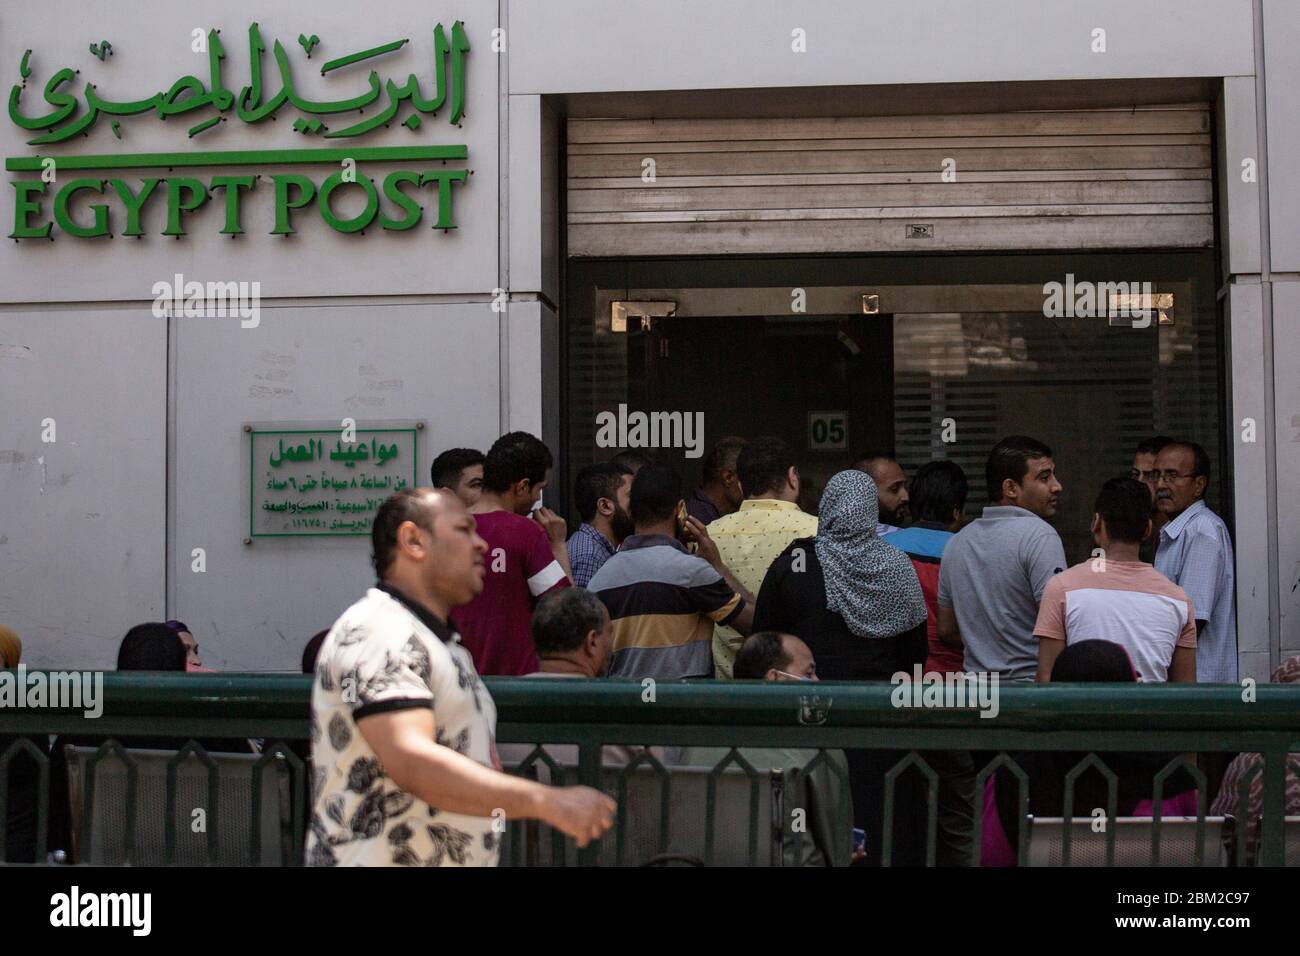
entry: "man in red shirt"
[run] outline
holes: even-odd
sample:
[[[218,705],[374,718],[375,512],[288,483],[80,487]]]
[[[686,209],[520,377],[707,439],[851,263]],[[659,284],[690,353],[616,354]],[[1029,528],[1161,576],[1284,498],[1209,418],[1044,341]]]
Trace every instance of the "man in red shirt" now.
[[[892,533],[886,542],[908,554],[919,579],[928,610],[927,626],[929,650],[925,671],[954,672],[963,670],[962,650],[940,642],[937,635],[937,601],[939,568],[945,545],[961,527],[963,511],[968,491],[968,481],[961,467],[952,461],[934,461],[922,466],[913,478],[911,492],[911,509],[917,520],[911,527]]]
[[[531,635],[531,618],[538,599],[549,591],[570,586],[571,574],[565,543],[565,520],[546,507],[534,509],[550,476],[553,459],[548,447],[535,437],[523,432],[513,432],[500,437],[488,451],[484,465],[482,496],[470,510],[475,520],[478,534],[488,543],[484,588],[470,603],[453,611],[454,623],[480,674],[518,676],[535,672],[539,667]]]

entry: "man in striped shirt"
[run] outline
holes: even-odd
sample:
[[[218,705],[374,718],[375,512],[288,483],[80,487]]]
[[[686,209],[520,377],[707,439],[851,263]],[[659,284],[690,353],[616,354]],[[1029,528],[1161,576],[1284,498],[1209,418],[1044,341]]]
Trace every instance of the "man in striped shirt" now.
[[[531,636],[531,617],[538,598],[551,590],[570,586],[571,576],[565,542],[566,525],[563,519],[547,508],[534,509],[548,480],[553,461],[550,451],[539,439],[521,431],[501,436],[488,452],[484,466],[482,497],[469,511],[475,518],[477,533],[488,543],[484,589],[470,602],[452,612],[453,622],[480,675],[522,676],[538,670],[538,662]]]
[[[588,586],[607,607],[612,621],[614,653],[608,676],[670,680],[713,677],[712,640],[714,624],[725,624],[746,636],[752,629],[754,599],[720,560],[717,547],[699,520],[686,516],[679,475],[666,466],[650,465],[639,470],[630,489],[630,509],[636,530],[593,576]],[[685,535],[697,544],[699,555],[692,555],[679,539]]]

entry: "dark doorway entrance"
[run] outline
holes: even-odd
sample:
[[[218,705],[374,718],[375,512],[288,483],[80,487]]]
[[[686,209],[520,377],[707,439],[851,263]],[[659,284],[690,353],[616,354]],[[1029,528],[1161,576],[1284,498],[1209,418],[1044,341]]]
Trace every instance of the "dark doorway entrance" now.
[[[629,322],[626,339],[628,410],[703,412],[705,451],[722,436],[772,434],[788,442],[801,459],[805,486],[804,509],[814,511],[824,482],[864,448],[890,449],[893,444],[893,366],[892,323],[889,316],[793,316],[665,317]],[[656,459],[679,468],[688,484],[699,480],[700,459],[690,449],[650,449]]]

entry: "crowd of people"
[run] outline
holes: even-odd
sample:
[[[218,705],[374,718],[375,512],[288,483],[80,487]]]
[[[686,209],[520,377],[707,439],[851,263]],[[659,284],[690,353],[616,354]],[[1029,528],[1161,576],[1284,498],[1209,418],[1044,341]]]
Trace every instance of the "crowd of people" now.
[[[960,465],[946,459],[922,464],[912,476],[889,454],[868,454],[827,480],[814,516],[801,510],[801,472],[793,450],[779,437],[722,438],[705,458],[701,484],[688,494],[675,470],[633,450],[581,468],[572,480],[577,528],[540,503],[554,469],[550,449],[533,435],[512,431],[485,452],[454,448],[436,456],[431,488],[400,491],[380,507],[371,532],[377,584],[304,649],[302,671],[314,674],[310,752],[313,804],[307,841],[307,863],[465,864],[494,862],[501,838],[497,817],[540,819],[585,845],[613,825],[614,804],[606,794],[566,782],[506,774],[495,741],[495,709],[479,675],[649,680],[889,681],[895,674],[973,672],[1012,682],[1086,681],[1235,682],[1234,555],[1224,522],[1205,504],[1210,459],[1196,443],[1154,437],[1136,448],[1130,474],[1107,480],[1094,496],[1091,557],[1070,567],[1053,521],[1063,486],[1048,445],[1027,436],[1008,436],[991,448],[984,473],[988,502],[973,521],[966,518],[970,481]],[[899,754],[851,749],[822,759],[813,846],[806,863],[880,862],[885,774]],[[988,755],[934,750],[923,755],[939,776],[938,861],[953,866],[968,863],[976,827],[982,828],[985,862],[1015,858],[1014,781],[995,773],[981,798],[975,791],[976,770]],[[190,628],[172,621],[136,626],[123,641],[120,669],[204,671]],[[892,834],[894,863],[923,861],[926,798],[917,774],[898,781]],[[1060,812],[1064,755],[1026,754],[1035,813]],[[1116,756],[1127,810],[1138,812],[1160,763]],[[816,761],[817,751],[743,750],[751,766],[793,769]],[[33,828],[10,799],[8,859],[21,859]],[[825,766],[840,759],[846,768],[852,805],[841,805]],[[653,748],[656,760],[689,763],[709,759],[709,751]],[[12,668],[22,655],[17,635],[0,627],[0,658]],[[1288,775],[1288,812],[1300,812],[1300,766]],[[209,750],[256,750],[258,741],[208,741]],[[1228,782],[1240,781],[1257,755],[1244,755],[1228,769]],[[606,765],[633,760],[634,749],[605,747]],[[1224,785],[1215,812],[1233,812],[1238,794]],[[1299,657],[1279,668],[1278,680],[1300,679]],[[575,764],[576,754],[553,746],[553,762]],[[1249,813],[1258,818],[1258,794],[1251,788]],[[51,848],[67,842],[52,823]]]
[[[898,460],[870,454],[828,480],[815,516],[800,510],[800,471],[793,451],[778,437],[722,438],[705,459],[701,485],[686,495],[677,472],[634,452],[578,470],[572,491],[580,522],[571,535],[562,517],[538,504],[551,478],[553,456],[539,438],[517,431],[500,438],[487,453],[453,448],[434,460],[432,483],[455,494],[468,508],[490,552],[483,592],[452,619],[480,674],[520,675],[537,669],[529,627],[535,602],[551,590],[573,586],[591,589],[607,607],[615,624],[611,676],[664,679],[728,678],[743,637],[754,629],[786,631],[810,642],[826,674],[845,679],[884,679],[919,662],[928,670],[996,673],[1005,681],[1047,681],[1056,656],[1073,640],[1104,639],[1123,646],[1142,681],[1236,682],[1233,548],[1224,523],[1205,503],[1211,470],[1207,453],[1196,443],[1154,437],[1136,448],[1130,474],[1106,481],[1094,497],[1093,556],[1070,568],[1053,521],[1063,488],[1048,445],[1026,436],[1008,436],[989,452],[985,473],[988,503],[973,521],[965,518],[970,482],[960,465],[943,459],[921,465],[910,479]]]
[[[1115,679],[1114,663],[1123,659],[1123,681],[1224,682],[1237,680],[1232,546],[1224,522],[1207,505],[1210,459],[1197,443],[1155,436],[1136,447],[1129,474],[1108,480],[1096,492],[1090,531],[1096,546],[1089,558],[1070,567],[1053,521],[1063,487],[1049,446],[1028,436],[1007,436],[989,451],[984,475],[988,502],[974,521],[965,519],[970,480],[958,463],[942,459],[922,464],[910,479],[902,464],[887,454],[867,454],[826,482],[815,516],[800,510],[800,470],[792,449],[778,437],[722,438],[705,459],[701,484],[687,494],[674,470],[632,451],[583,467],[573,479],[579,524],[561,548],[563,526],[551,513],[534,508],[551,475],[551,452],[532,435],[505,435],[487,452],[453,449],[434,463],[434,484],[458,494],[477,520],[491,554],[523,553],[531,558],[491,568],[480,595],[451,618],[474,651],[480,673],[523,674],[535,670],[527,608],[568,587],[590,589],[612,620],[608,677],[663,680],[736,677],[735,660],[751,633],[771,647],[788,638],[808,650],[811,673],[835,680],[887,680],[901,672],[973,672],[1012,682]],[[924,755],[939,776],[939,862],[968,861],[975,826],[985,827],[985,860],[998,861],[998,807],[1005,807],[1006,773],[989,781],[982,821],[974,782],[980,754],[939,750]],[[848,752],[855,824],[865,832],[866,859],[877,862],[882,839],[883,777],[898,755],[871,751]],[[893,832],[894,860],[917,861],[924,850],[923,792],[914,779],[900,782]],[[1161,761],[1125,760],[1125,788],[1148,789]],[[1166,789],[1185,802],[1191,777],[1176,773]],[[1039,814],[1059,798],[1060,782],[1035,798]],[[510,509],[512,534],[501,517],[484,527],[480,516]],[[498,670],[506,644],[522,667]],[[1213,785],[1223,771],[1209,754],[1204,761]]]

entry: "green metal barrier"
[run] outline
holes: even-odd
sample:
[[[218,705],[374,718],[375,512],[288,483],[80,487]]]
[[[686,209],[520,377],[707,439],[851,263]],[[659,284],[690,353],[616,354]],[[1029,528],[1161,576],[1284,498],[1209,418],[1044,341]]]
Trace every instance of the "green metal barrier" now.
[[[1287,752],[1300,752],[1300,687],[1260,684],[1252,702],[1244,702],[1242,688],[1229,685],[1090,685],[1000,686],[997,717],[982,717],[976,709],[894,707],[895,688],[889,684],[704,682],[643,684],[639,682],[487,678],[486,682],[498,706],[498,742],[577,747],[576,771],[570,774],[550,760],[552,777],[610,788],[610,770],[601,771],[603,745],[725,747],[728,755],[711,773],[704,815],[711,848],[717,778],[728,764],[759,780],[736,747],[789,747],[826,753],[853,749],[896,751],[898,759],[886,779],[886,819],[892,818],[895,783],[906,772],[934,781],[925,752],[964,750],[1002,755],[978,771],[975,813],[977,824],[983,783],[1014,751],[1227,753],[1250,752],[1262,754],[1264,794],[1258,858],[1263,865],[1283,865]],[[44,857],[44,821],[49,797],[48,760],[23,740],[26,735],[44,745],[46,735],[93,735],[117,740],[129,748],[133,737],[260,738],[282,755],[294,776],[295,801],[305,801],[306,773],[289,748],[308,739],[310,678],[276,674],[105,674],[103,715],[91,721],[78,710],[0,708],[0,821],[5,820],[9,770],[20,753],[40,766],[39,859]],[[550,835],[554,862],[598,863],[604,858],[598,843],[579,851]],[[927,861],[934,863],[935,787],[927,787]],[[643,773],[674,775],[655,758],[637,759]],[[530,773],[550,759],[537,749],[518,771]],[[663,842],[667,840],[670,782],[662,790]],[[1198,820],[1203,824],[1208,801],[1203,776],[1191,768],[1201,785]],[[1181,760],[1175,760],[1156,779],[1155,803],[1159,808],[1159,791]],[[1161,851],[1159,809],[1153,821],[1152,858]],[[619,769],[617,784],[625,788],[636,766]],[[168,800],[175,799],[175,766],[168,768]],[[305,807],[299,802],[293,814],[300,834]],[[6,828],[0,825],[0,861],[5,859]],[[1025,805],[1024,775],[1013,768]],[[890,828],[886,825],[884,855],[888,864]],[[1066,817],[1071,816],[1072,786],[1067,790]],[[168,813],[168,853],[175,820]],[[1240,839],[1236,859],[1244,860],[1244,839]],[[207,760],[196,745],[190,759]],[[974,859],[978,860],[979,829],[976,825]],[[1115,812],[1112,783],[1108,818]]]

